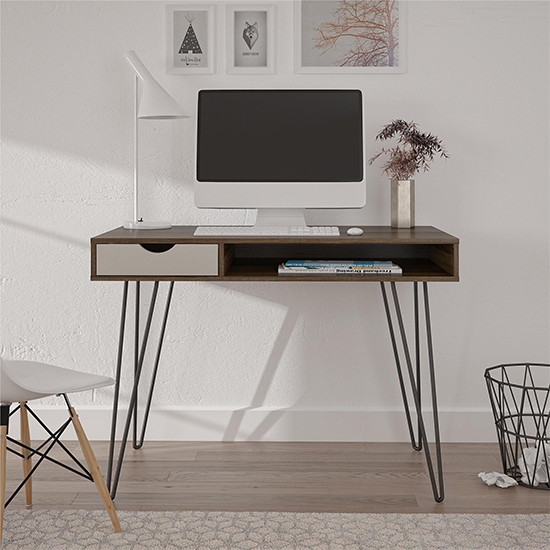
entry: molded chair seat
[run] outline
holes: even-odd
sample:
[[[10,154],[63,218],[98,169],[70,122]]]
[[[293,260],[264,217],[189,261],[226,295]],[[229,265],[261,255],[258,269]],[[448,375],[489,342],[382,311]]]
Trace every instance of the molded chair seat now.
[[[84,473],[69,467],[64,467],[94,482],[116,532],[120,532],[121,528],[108,490],[99,468],[96,458],[76,413],[67,398],[67,394],[100,388],[114,384],[114,380],[108,377],[80,372],[44,363],[31,361],[4,360],[0,359],[0,405],[1,409],[0,454],[0,546],[2,536],[4,509],[23,486],[25,487],[27,508],[32,506],[32,474],[40,463],[45,459],[60,463],[48,457],[48,453],[56,443],[62,446]],[[50,431],[30,408],[26,401],[47,397],[53,395],[62,395],[66,402],[69,414],[69,420],[55,432]],[[6,454],[7,450],[22,457],[24,480],[11,497],[6,502]],[[65,428],[72,423],[88,467],[88,470],[58,441]],[[50,435],[46,442],[36,449],[31,448],[27,413],[31,414],[43,425]],[[16,441],[8,436],[9,419],[16,411],[20,411],[21,441]],[[20,453],[6,446],[8,441],[22,448]],[[41,456],[35,466],[31,463],[33,455]],[[10,408],[15,403],[19,404],[11,413]],[[46,451],[40,451],[44,446],[48,447]]]
[[[31,361],[7,360],[2,360],[0,392],[0,401],[3,405],[42,398],[54,395],[80,392],[108,386],[114,384],[114,380],[108,377],[80,372],[44,363]]]

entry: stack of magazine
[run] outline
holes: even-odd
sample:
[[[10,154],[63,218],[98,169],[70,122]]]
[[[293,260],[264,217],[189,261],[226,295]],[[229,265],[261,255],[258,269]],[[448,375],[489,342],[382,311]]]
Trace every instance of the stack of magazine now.
[[[402,275],[402,269],[391,261],[357,260],[289,260],[279,265],[278,269],[278,273],[282,275],[311,275],[315,274],[326,275]]]

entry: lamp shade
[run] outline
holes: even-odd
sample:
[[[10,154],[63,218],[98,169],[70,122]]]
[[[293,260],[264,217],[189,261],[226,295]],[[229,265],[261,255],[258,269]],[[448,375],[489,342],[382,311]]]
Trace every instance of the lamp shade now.
[[[127,52],[125,57],[136,73],[143,82],[142,94],[137,117],[148,119],[167,119],[190,118],[183,108],[175,101],[153,77],[141,61],[134,50]]]

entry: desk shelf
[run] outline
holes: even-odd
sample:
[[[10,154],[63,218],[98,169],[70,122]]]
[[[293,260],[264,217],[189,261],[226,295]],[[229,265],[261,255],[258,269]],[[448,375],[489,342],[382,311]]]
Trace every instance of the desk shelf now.
[[[280,258],[264,259],[255,259],[247,258],[234,261],[227,269],[222,279],[226,281],[283,281],[289,280],[306,282],[317,281],[361,282],[384,281],[433,281],[443,281],[458,280],[435,263],[428,259],[392,258],[393,262],[402,267],[403,275],[317,275],[279,275],[277,267],[286,260]]]
[[[346,234],[347,227],[340,227],[341,237],[193,237],[195,226],[177,226],[167,230],[135,231],[119,228],[91,239],[92,249],[92,280],[169,280],[222,281],[267,281],[288,282],[336,281],[362,282],[385,281],[458,281],[458,239],[435,228],[423,226],[410,229],[398,229],[382,226],[365,226],[363,235],[353,237]],[[203,273],[191,266],[182,264],[180,273],[172,271],[168,275],[158,271],[153,275],[147,270],[124,273],[124,258],[120,259],[121,266],[111,272],[103,266],[98,272],[98,245],[102,245],[101,250],[105,250],[104,245],[123,245],[133,244],[150,250],[159,249],[150,254],[151,264],[156,265],[161,263],[159,259],[164,250],[176,245],[198,245],[197,249],[204,249],[213,259],[214,269]],[[391,260],[402,267],[403,275],[277,275],[278,264],[290,259],[365,260]]]

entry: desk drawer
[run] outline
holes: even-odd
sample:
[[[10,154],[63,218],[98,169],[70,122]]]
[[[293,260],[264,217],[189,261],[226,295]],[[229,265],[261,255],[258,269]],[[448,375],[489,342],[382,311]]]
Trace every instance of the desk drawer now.
[[[147,248],[139,244],[98,244],[96,251],[96,276],[218,276],[218,244],[192,244],[156,245],[148,245]]]

